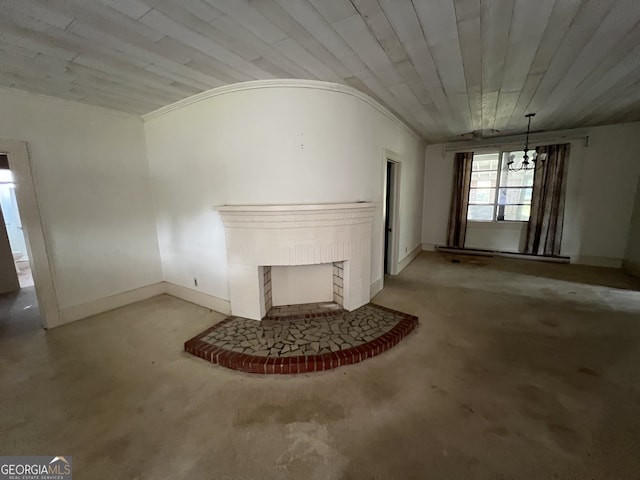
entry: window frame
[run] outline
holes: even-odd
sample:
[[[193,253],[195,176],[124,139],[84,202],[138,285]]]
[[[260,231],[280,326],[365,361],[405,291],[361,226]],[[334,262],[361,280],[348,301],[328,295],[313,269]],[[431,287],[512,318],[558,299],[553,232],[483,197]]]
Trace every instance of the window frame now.
[[[486,224],[493,223],[504,223],[517,224],[528,223],[530,219],[524,220],[504,220],[504,208],[507,206],[524,206],[532,204],[516,204],[500,205],[499,202],[500,189],[523,189],[527,188],[533,190],[533,184],[530,186],[526,185],[512,186],[501,186],[501,178],[503,170],[503,157],[505,153],[510,153],[516,151],[521,151],[515,146],[512,148],[502,148],[498,149],[492,148],[478,149],[474,150],[473,155],[498,154],[498,166],[496,170],[496,183],[493,203],[480,204],[467,202],[467,222],[473,222]],[[492,220],[473,220],[468,218],[468,213],[470,205],[483,205],[487,206],[492,205],[493,209]],[[469,188],[469,197],[472,189],[482,189],[482,187],[472,187],[470,183]],[[498,212],[502,206],[502,220],[498,216]],[[493,170],[485,170],[490,172]]]

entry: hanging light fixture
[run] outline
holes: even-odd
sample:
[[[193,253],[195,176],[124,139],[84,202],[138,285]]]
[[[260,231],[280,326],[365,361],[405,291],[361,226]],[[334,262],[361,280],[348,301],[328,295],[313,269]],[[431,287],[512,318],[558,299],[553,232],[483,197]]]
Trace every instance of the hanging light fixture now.
[[[515,155],[509,155],[507,165],[510,171],[517,171],[536,170],[545,166],[546,153],[539,154],[534,150],[530,156],[528,155],[529,149],[529,139],[531,120],[535,115],[535,113],[530,113],[525,115],[528,119],[528,124],[524,149],[524,152],[520,166],[515,166]]]

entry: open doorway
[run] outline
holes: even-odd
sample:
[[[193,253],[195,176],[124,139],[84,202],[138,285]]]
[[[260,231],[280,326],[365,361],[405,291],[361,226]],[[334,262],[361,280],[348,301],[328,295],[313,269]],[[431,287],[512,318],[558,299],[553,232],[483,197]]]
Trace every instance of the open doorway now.
[[[0,292],[10,292],[0,298],[0,313],[15,310],[17,304],[30,306],[39,311],[38,317],[43,327],[50,328],[60,324],[60,312],[45,237],[27,146],[23,141],[0,139],[0,285],[5,279],[14,280],[13,289],[0,288]]]
[[[16,186],[13,174],[9,167],[8,155],[0,153],[0,216],[2,220],[0,227],[4,226],[6,236],[0,240],[4,243],[3,254],[2,264],[6,269],[5,274],[11,277],[3,282],[5,286],[4,291],[11,291],[7,287],[17,282],[20,289],[34,286],[27,245],[20,216],[16,195]],[[13,278],[12,265],[15,271],[15,278]]]
[[[396,262],[395,247],[396,230],[397,224],[396,211],[397,193],[398,163],[390,159],[386,159],[386,166],[385,204],[384,215],[384,223],[385,227],[384,234],[384,274],[396,274],[395,260]]]

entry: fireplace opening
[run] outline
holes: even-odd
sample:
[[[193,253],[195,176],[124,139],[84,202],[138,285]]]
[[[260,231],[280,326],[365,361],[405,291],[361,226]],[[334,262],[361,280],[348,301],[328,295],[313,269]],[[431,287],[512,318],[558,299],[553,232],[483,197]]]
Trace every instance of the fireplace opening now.
[[[263,295],[266,314],[274,307],[315,304],[325,304],[334,303],[341,308],[344,304],[344,261],[310,265],[262,266]]]

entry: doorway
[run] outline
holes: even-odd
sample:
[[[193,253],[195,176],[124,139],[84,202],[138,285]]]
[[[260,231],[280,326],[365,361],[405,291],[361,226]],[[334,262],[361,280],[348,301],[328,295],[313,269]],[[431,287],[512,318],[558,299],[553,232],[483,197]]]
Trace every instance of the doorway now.
[[[0,227],[4,226],[6,237],[2,237],[3,247],[3,258],[2,263],[5,268],[5,273],[9,278],[4,279],[2,291],[16,291],[7,287],[17,282],[20,289],[34,286],[25,234],[20,217],[16,195],[16,186],[13,174],[9,167],[8,155],[0,153],[0,219],[1,217]],[[15,273],[15,278],[11,269],[13,265]]]
[[[25,293],[33,298],[32,305],[39,307],[40,318],[45,329],[60,325],[60,313],[49,256],[35,187],[27,145],[24,141],[0,139],[0,164],[3,181],[1,205],[0,232],[0,278],[12,278],[8,273],[13,275],[15,290],[20,290],[18,294],[7,295],[23,298]],[[21,291],[18,273],[23,273],[23,281],[32,281],[32,286],[26,286]],[[9,235],[14,237],[10,242]]]
[[[396,196],[398,173],[398,163],[390,159],[386,159],[386,166],[385,204],[384,213],[384,257],[383,261],[384,267],[384,274],[396,274],[394,265],[395,258],[394,251],[395,253],[396,224],[396,204],[397,200]]]

